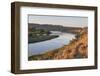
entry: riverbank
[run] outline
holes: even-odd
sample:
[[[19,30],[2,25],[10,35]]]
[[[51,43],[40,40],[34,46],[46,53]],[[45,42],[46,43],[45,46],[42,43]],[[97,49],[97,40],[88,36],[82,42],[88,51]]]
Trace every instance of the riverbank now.
[[[34,43],[48,40],[58,37],[60,36],[57,35],[51,35],[50,36],[51,32],[46,30],[33,28],[29,28],[28,33],[28,43]]]
[[[46,52],[42,54],[30,56],[28,59],[31,60],[41,60],[56,59],[70,59],[83,58],[87,58],[88,56],[88,49],[87,51],[88,47],[88,42],[87,44],[88,40],[88,33],[87,28],[84,28],[80,31],[81,32],[76,35],[76,39],[73,39],[72,42],[71,40],[69,44],[55,50],[54,50],[47,52]]]
[[[34,43],[44,41],[52,39],[59,37],[58,35],[53,35],[55,36],[51,35],[53,36],[42,36],[31,38],[29,38],[28,43]]]

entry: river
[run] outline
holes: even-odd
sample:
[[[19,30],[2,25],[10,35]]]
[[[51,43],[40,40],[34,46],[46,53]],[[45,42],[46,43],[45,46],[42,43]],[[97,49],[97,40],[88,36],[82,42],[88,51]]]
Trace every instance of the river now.
[[[40,42],[34,43],[32,43],[28,44],[28,56],[30,56],[43,53],[48,51],[52,51],[53,50],[61,47],[68,44],[70,41],[71,40],[75,38],[75,34],[67,33],[60,32],[56,31],[50,31],[53,33],[50,35],[59,35],[59,37],[53,39]]]

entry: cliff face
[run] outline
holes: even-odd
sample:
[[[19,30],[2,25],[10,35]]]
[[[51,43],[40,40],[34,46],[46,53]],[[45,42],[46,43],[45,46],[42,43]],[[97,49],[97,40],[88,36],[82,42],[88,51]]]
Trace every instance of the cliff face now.
[[[64,46],[61,48],[59,48],[55,50],[47,52],[43,54],[29,57],[29,60],[33,60],[33,58],[37,60],[41,60],[54,59],[70,59],[83,58],[87,58],[88,56],[88,33],[87,28],[85,28],[81,30],[79,34],[77,34],[76,39],[72,40],[69,44]]]

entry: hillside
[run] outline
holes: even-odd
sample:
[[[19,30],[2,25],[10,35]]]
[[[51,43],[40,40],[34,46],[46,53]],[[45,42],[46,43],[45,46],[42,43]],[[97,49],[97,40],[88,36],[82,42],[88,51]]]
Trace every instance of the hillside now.
[[[48,31],[58,31],[70,33],[75,33],[73,34],[79,33],[82,28],[78,27],[69,27],[65,26],[67,27],[61,25],[57,25],[49,24],[44,24],[32,23],[27,24],[29,25],[28,28],[30,29],[34,28],[38,29],[42,29]]]
[[[30,55],[29,60],[41,60],[56,59],[70,59],[83,58],[87,58],[88,56],[88,33],[87,28],[84,28],[80,31],[81,32],[76,35],[76,39],[75,39],[71,41],[70,42],[69,44],[55,50],[50,51],[42,54],[31,56]]]

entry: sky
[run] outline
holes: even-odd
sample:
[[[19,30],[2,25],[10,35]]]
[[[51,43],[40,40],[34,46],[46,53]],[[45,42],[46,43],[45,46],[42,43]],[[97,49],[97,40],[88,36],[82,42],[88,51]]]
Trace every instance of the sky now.
[[[28,15],[28,23],[32,23],[45,24],[49,24],[60,25],[68,27],[84,27],[88,26],[88,17],[82,17],[68,16],[55,16],[51,15],[53,16],[47,15]]]

